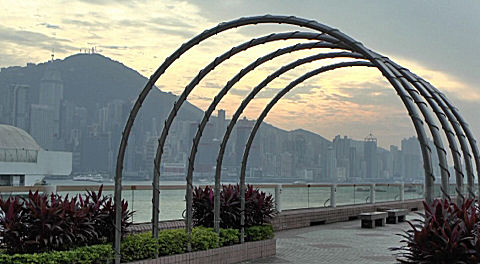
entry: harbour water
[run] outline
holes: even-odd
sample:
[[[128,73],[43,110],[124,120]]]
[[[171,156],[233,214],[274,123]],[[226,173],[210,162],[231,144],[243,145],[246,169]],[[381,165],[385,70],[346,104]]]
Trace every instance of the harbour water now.
[[[325,187],[293,187],[285,185],[282,189],[280,197],[282,210],[302,208],[330,206],[330,198],[331,188],[327,186]],[[182,219],[185,208],[185,188],[178,188],[171,190],[161,190],[160,195],[160,220]],[[143,222],[150,222],[152,213],[152,190],[123,190],[122,197],[128,201],[130,209],[135,211],[133,221],[138,223]],[[336,190],[336,202],[337,206],[352,204],[364,204],[369,202],[370,193],[369,186],[343,186],[339,185]],[[375,198],[377,202],[400,200],[400,189],[398,185],[381,185],[375,187],[376,191]],[[415,199],[422,198],[423,194],[423,189],[421,185],[413,185],[405,187],[405,199]],[[47,183],[54,185],[96,185],[100,186],[100,183],[68,180],[55,181],[51,180]],[[122,185],[144,185],[149,186],[152,182],[144,181],[124,181]],[[184,182],[164,181],[160,185],[184,185]],[[60,195],[75,195],[79,193],[85,193],[85,191],[69,191],[67,192],[59,192]],[[261,188],[261,190],[273,195],[275,192],[274,188]],[[113,191],[105,191],[105,195],[113,195]],[[114,185],[110,182],[105,182],[104,185]]]

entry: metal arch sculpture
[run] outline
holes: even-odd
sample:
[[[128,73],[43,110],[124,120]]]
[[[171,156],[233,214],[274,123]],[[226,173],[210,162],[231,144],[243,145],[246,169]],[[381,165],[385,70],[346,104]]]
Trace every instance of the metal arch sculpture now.
[[[457,144],[454,133],[452,130],[451,125],[448,121],[444,112],[446,108],[439,108],[440,102],[432,97],[429,90],[423,85],[419,79],[406,69],[399,66],[393,63],[388,63],[397,70],[401,72],[404,77],[414,86],[427,101],[440,122],[447,138],[452,155],[457,185],[456,191],[458,195],[462,194],[462,187],[458,185],[463,183],[464,175],[462,170],[460,157],[461,155],[458,149]],[[442,186],[449,186],[448,179],[447,179],[446,183],[444,178],[442,178]],[[459,140],[464,139],[459,136]],[[448,193],[448,189],[444,191]]]
[[[236,54],[246,50],[252,47],[274,41],[290,39],[302,39],[321,40],[331,42],[339,42],[339,41],[324,34],[320,33],[301,32],[295,31],[297,32],[292,32],[273,34],[258,38],[253,39],[235,47],[234,47],[227,52],[217,57],[209,64],[201,70],[198,74],[186,87],[175,103],[165,122],[161,135],[158,141],[158,145],[154,162],[153,196],[153,205],[152,209],[153,213],[153,220],[152,224],[153,236],[157,238],[158,236],[159,191],[158,187],[159,183],[160,167],[161,160],[163,153],[163,148],[170,128],[176,116],[178,111],[196,85],[209,73],[214,70],[216,66],[227,60]],[[189,183],[187,176],[187,189],[192,188],[191,180]],[[330,48],[343,47],[340,45],[330,44]],[[329,47],[325,44],[325,48]],[[187,215],[189,210],[187,209]]]
[[[360,43],[346,35],[335,29],[319,23],[315,21],[289,16],[278,16],[266,15],[261,16],[242,18],[221,24],[203,32],[184,44],[169,57],[165,61],[155,72],[150,78],[148,82],[140,94],[131,111],[123,132],[118,154],[117,160],[115,182],[115,195],[116,217],[115,221],[116,225],[115,240],[115,262],[119,264],[120,258],[120,245],[121,231],[120,227],[121,219],[121,212],[120,208],[122,185],[122,174],[125,152],[129,137],[135,118],[145,99],[155,83],[170,65],[191,48],[206,39],[216,34],[233,28],[256,24],[276,23],[294,25],[307,28],[318,31],[331,37],[338,41],[342,42],[355,52],[359,52],[363,55],[380,69],[384,75],[392,78],[394,77],[382,61],[380,57],[366,48]],[[461,126],[466,132],[469,143],[475,145],[475,141],[466,124],[451,104],[447,100],[445,103],[459,121]],[[422,151],[424,160],[429,160],[430,156],[428,150]],[[426,174],[427,178],[432,177],[431,173],[431,168],[426,168]],[[177,112],[180,107],[176,102],[172,111]],[[478,166],[478,150],[473,152]],[[156,193],[154,197],[158,194],[158,184],[153,183],[154,187]],[[399,82],[393,81],[391,85],[398,86]]]
[[[411,90],[406,89],[411,96],[415,98],[415,101],[419,106],[422,113],[426,119],[432,134],[434,138],[435,145],[437,149],[437,152],[440,158],[440,165],[442,169],[442,181],[444,185],[442,189],[445,196],[447,195],[448,184],[448,180],[449,174],[445,168],[447,168],[446,159],[446,152],[443,148],[443,144],[439,135],[439,131],[438,127],[434,124],[432,119],[428,111],[425,107],[425,104],[418,95],[416,91],[412,94]],[[219,174],[220,168],[219,163],[220,165],[222,159],[225,146],[225,141],[224,141],[219,152],[219,158],[217,159],[217,163],[216,186],[218,185],[219,179]],[[187,178],[187,182],[190,176],[190,182],[193,169],[193,164],[194,156],[189,158],[189,172]],[[462,188],[457,188],[458,193],[461,199],[462,194],[461,192]],[[195,144],[192,148],[192,153],[194,154],[196,150]],[[200,127],[197,131],[197,137],[199,134],[201,135]],[[215,221],[215,224],[218,225],[218,219],[216,216]],[[218,205],[215,211],[218,217]],[[193,141],[198,143],[199,139],[197,138]],[[228,134],[232,131],[227,129]],[[231,124],[235,122],[233,118]],[[187,199],[187,209],[189,203]],[[241,188],[244,187],[241,182]],[[459,181],[459,185],[461,185],[461,181]],[[217,96],[215,100],[218,100]],[[242,210],[244,209],[242,205]],[[404,80],[401,81],[404,83]]]
[[[442,170],[441,176],[442,180],[442,190],[444,197],[448,195],[448,181],[449,177],[448,166],[446,159],[446,152],[440,137],[438,128],[428,114],[424,104],[418,96],[416,90],[409,89],[407,84],[407,90],[415,99],[418,104],[422,104],[420,109],[423,115],[425,116],[433,137]],[[187,179],[192,179],[192,176],[196,151],[204,128],[215,107],[223,97],[227,91],[232,85],[232,81],[238,81],[239,76],[242,77],[246,71],[252,69],[252,64],[255,65],[260,60],[264,58],[264,56],[242,70],[230,81],[227,84],[215,98],[206,112],[200,124],[194,139],[189,160]],[[217,166],[217,171],[215,181],[216,200],[215,207],[214,227],[217,231],[219,227],[219,194],[218,192],[220,188],[220,173],[218,163]],[[457,177],[457,181],[460,185],[457,189],[459,200],[462,196],[462,189],[461,185],[463,178],[463,174],[460,170],[460,178]],[[241,183],[244,182],[244,171],[242,171],[240,179]],[[286,47],[270,54],[275,54],[280,51],[287,49]],[[448,135],[447,131],[444,132],[449,136]]]
[[[266,62],[282,55],[296,51],[305,49],[322,48],[337,48],[339,46],[321,42],[316,42],[312,43],[304,43],[298,44],[277,50],[264,56],[259,58],[250,64],[229,80],[225,86],[218,93],[214,98],[214,99],[205,112],[203,117],[200,123],[193,141],[189,158],[189,163],[187,176],[190,180],[193,175],[195,157],[196,155],[199,142],[208,121],[217,106],[221,100],[236,83],[248,73],[257,67]],[[215,207],[215,213],[214,228],[217,232],[219,228],[219,220],[218,216],[219,208],[219,200],[218,202],[220,185],[219,180],[215,179],[215,193],[216,191],[215,200],[216,198]],[[360,57],[362,55],[351,53],[347,54],[346,52],[341,53],[331,54],[332,55],[347,55]],[[159,164],[155,164],[155,166],[159,166]]]
[[[389,81],[393,84],[405,105],[411,117],[416,129],[424,156],[424,160],[425,171],[431,173],[432,178],[428,177],[424,180],[431,180],[430,186],[433,186],[433,174],[431,164],[430,150],[428,145],[425,131],[423,128],[423,123],[418,114],[414,105],[414,101],[420,108],[422,113],[426,119],[431,120],[430,113],[425,110],[423,101],[413,95],[417,101],[412,100],[412,94],[406,92],[407,91],[397,79],[393,75],[385,75]],[[223,157],[227,142],[239,117],[248,104],[260,90],[273,80],[285,72],[302,64],[312,61],[310,58],[316,56],[312,56],[307,58],[301,59],[285,66],[270,75],[251,91],[243,101],[240,106],[234,114],[228,126],[222,141],[217,159],[215,181],[219,180],[220,176]],[[243,211],[245,207],[244,194],[244,173],[240,179],[241,210],[242,214],[241,221],[241,227],[244,223]],[[433,188],[426,188],[426,193],[425,197],[428,202],[431,202]],[[441,145],[440,144],[436,144],[440,154],[444,154],[446,153],[444,149],[440,149]],[[432,131],[439,128],[432,126],[433,122],[427,123]],[[243,243],[243,227],[241,238]],[[446,159],[441,159],[440,161],[446,162]],[[435,139],[441,139],[437,136]],[[189,202],[187,199],[187,206]],[[425,157],[428,154],[427,159]]]
[[[236,83],[249,72],[253,70],[262,63],[283,54],[287,51],[293,48],[301,48],[301,46],[312,46],[307,43],[307,44],[294,45],[283,49],[280,49],[256,60],[243,69],[233,77],[215,97],[211,104],[205,113],[204,117],[201,122],[194,138],[194,142],[191,148],[187,176],[190,181],[193,175],[195,156],[196,158],[197,148],[203,131],[209,118],[220,101],[232,87]],[[322,53],[304,58],[296,61],[284,69],[286,71],[300,65],[318,60],[343,57],[350,58],[359,58],[363,57],[359,53],[345,52],[334,52],[330,53]],[[256,89],[259,91],[268,83],[266,81],[263,86]],[[216,186],[219,179],[216,178]],[[214,221],[218,224],[218,218]],[[271,77],[271,80],[275,79],[276,77]]]
[[[453,125],[458,137],[463,139],[460,140],[464,154],[464,159],[470,160],[471,156],[465,141],[465,133],[472,150],[476,164],[477,175],[479,194],[480,196],[480,160],[479,151],[477,147],[476,141],[474,137],[467,124],[456,108],[453,104],[449,102],[445,95],[436,88],[429,83],[424,80],[421,80],[422,83],[431,90],[431,94],[441,102],[441,107],[444,108],[448,118]],[[474,198],[474,193],[473,189],[474,179],[473,170],[470,166],[470,173],[467,174],[467,178],[469,186],[468,187],[470,195]]]

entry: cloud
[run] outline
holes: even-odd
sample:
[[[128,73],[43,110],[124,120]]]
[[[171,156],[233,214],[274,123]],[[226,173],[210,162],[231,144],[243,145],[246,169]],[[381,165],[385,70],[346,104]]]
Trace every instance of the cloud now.
[[[176,18],[170,17],[158,16],[149,20],[149,22],[158,25],[169,27],[174,27],[179,28],[190,29],[196,26],[188,23],[184,20]]]
[[[78,1],[84,2],[89,4],[100,5],[116,4],[120,3],[125,4],[129,4],[133,1],[127,0],[80,0]]]
[[[97,47],[107,49],[119,50],[120,48],[121,50],[128,49],[128,46],[124,46],[112,45],[100,45]]]
[[[85,20],[73,19],[67,18],[69,19],[63,19],[61,20],[63,24],[73,25],[79,27],[81,27],[89,29],[104,29],[109,27],[109,25],[105,23],[103,23],[97,20],[89,20],[91,21]]]
[[[157,27],[151,26],[150,29],[159,33],[167,35],[172,35],[179,36],[183,38],[190,38],[194,36],[195,36],[196,32],[190,30],[182,29],[176,29],[163,27],[159,26]]]
[[[60,26],[46,23],[41,23],[37,25],[41,25],[47,27],[45,28],[54,29],[58,29],[62,28]]]
[[[0,43],[7,43],[22,46],[32,47],[44,49],[48,49],[49,50],[53,48],[57,51],[63,52],[68,51],[77,50],[77,48],[70,46],[71,41],[67,39],[60,38],[54,37],[50,37],[44,34],[36,32],[24,30],[18,30],[2,26],[0,26]]]

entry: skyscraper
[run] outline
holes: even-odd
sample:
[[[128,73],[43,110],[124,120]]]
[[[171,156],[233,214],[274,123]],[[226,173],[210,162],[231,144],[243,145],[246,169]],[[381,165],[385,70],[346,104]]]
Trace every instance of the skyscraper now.
[[[53,107],[45,105],[33,104],[31,107],[31,118],[30,127],[31,133],[30,133],[40,146],[48,150],[52,150],[54,146],[55,128],[55,122],[54,124],[55,116],[55,111]]]
[[[7,102],[8,102],[6,110],[9,111],[10,119],[9,123],[16,127],[18,127],[28,132],[30,127],[30,113],[29,86],[25,85],[13,84],[15,85],[10,86],[7,97]]]
[[[60,130],[61,120],[60,112],[62,108],[63,94],[63,83],[60,72],[53,66],[53,62],[50,62],[40,82],[39,97],[38,104],[33,105],[31,106],[30,123],[30,133],[42,147],[51,150],[58,150],[64,148],[64,144],[62,141],[61,128]]]
[[[53,108],[54,116],[53,115],[54,132],[58,138],[60,135],[60,112],[62,104],[63,96],[63,82],[61,78],[61,73],[53,66],[53,62],[50,62],[50,64],[47,68],[41,80],[40,84],[39,95],[39,99],[38,103],[41,105],[45,105]]]
[[[410,181],[415,180],[421,180],[424,174],[422,171],[423,163],[419,141],[416,137],[409,137],[411,138],[401,140],[401,149],[403,156],[403,178]]]
[[[336,182],[337,178],[337,169],[335,149],[331,146],[329,146],[327,150],[326,159],[326,178],[328,181],[332,181]]]
[[[217,119],[215,130],[215,138],[219,139],[223,138],[224,133],[226,128],[225,127],[225,114],[226,114],[225,110],[221,109],[219,109],[217,115]]]
[[[378,177],[378,168],[377,147],[377,138],[376,138],[371,134],[370,134],[365,138],[364,143],[364,156],[366,168],[366,178],[371,179],[377,179]]]

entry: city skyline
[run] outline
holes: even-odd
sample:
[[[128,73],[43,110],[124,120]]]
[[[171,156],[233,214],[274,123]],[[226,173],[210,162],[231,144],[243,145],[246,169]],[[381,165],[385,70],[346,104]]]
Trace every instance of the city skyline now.
[[[290,4],[284,1],[268,2],[256,5],[235,2],[225,3],[210,1],[217,6],[215,11],[208,9],[208,4],[196,1],[151,3],[143,1],[131,2],[101,1],[70,1],[68,9],[59,7],[64,2],[34,3],[13,3],[2,1],[3,8],[1,15],[7,21],[0,30],[0,41],[6,48],[1,51],[0,66],[24,65],[28,62],[39,63],[49,58],[53,47],[56,58],[63,58],[81,50],[94,48],[98,52],[122,62],[148,77],[170,52],[184,41],[220,20],[227,20],[253,13],[285,13]],[[389,1],[371,3],[363,5],[353,2],[348,5],[342,5],[329,1],[305,4],[311,8],[296,11],[295,15],[311,18],[332,25],[338,25],[339,29],[360,39],[369,39],[368,46],[380,50],[396,61],[428,79],[451,98],[462,111],[476,133],[480,131],[475,101],[479,99],[478,78],[474,70],[480,60],[470,53],[479,41],[475,29],[479,19],[471,14],[480,8],[478,3],[469,1],[470,5],[422,2],[410,7]],[[414,132],[407,115],[393,91],[377,71],[370,69],[351,69],[328,73],[298,87],[273,110],[266,121],[284,129],[304,128],[331,138],[341,132],[360,138],[373,131],[386,148],[391,144],[398,145],[401,139],[410,136]],[[220,54],[227,46],[236,45],[252,38],[253,34],[238,29],[197,48],[204,52],[198,51],[182,59],[177,71],[170,72],[157,84],[164,91],[179,94],[187,83],[183,81],[196,74],[200,68],[214,58],[202,54]],[[294,42],[283,42],[253,49],[228,63],[200,84],[188,99],[195,105],[204,109],[217,90],[225,84],[229,77],[237,72],[240,66],[279,47],[284,47]],[[238,84],[219,106],[232,113],[245,93],[281,64],[312,54],[313,50],[283,57],[263,67]],[[254,119],[273,94],[302,72],[323,64],[316,63],[285,75],[284,79],[275,82],[255,99],[245,113],[249,119]],[[381,19],[394,9],[399,15],[388,20],[388,27],[374,26],[374,19],[357,12],[358,8],[377,10],[375,19]],[[430,23],[414,19],[405,20],[399,16],[422,11],[428,16]],[[441,29],[458,28],[458,22],[462,25],[458,31],[446,30],[454,33],[455,39],[442,33]],[[464,52],[457,52],[447,46],[452,44],[451,38]],[[268,33],[270,27],[254,31],[257,37]],[[144,17],[139,17],[141,8],[152,11]],[[362,28],[354,23],[355,19],[362,19]],[[322,4],[329,6],[330,14],[322,9]],[[279,27],[285,31],[292,30],[287,27]],[[154,36],[145,39],[146,33]],[[445,16],[457,18],[445,20]]]
[[[114,67],[117,63],[95,54],[77,55],[72,61],[51,61],[43,65],[32,65],[22,68],[10,68],[0,73],[3,79],[10,79],[10,83],[0,82],[1,89],[7,96],[0,101],[0,123],[15,125],[30,133],[43,149],[69,152],[73,153],[73,174],[102,173],[113,175],[114,165],[121,128],[125,121],[131,104],[128,98],[120,97],[87,105],[85,101],[72,97],[72,76],[81,75],[90,76],[103,62],[107,62],[105,69]],[[359,139],[336,135],[333,139],[302,129],[286,131],[264,122],[253,144],[247,169],[247,178],[253,181],[307,181],[311,182],[420,181],[422,172],[419,144],[415,137],[403,138],[400,147],[392,145],[388,148],[381,148],[373,133]],[[156,108],[157,115],[141,116],[127,151],[125,176],[129,179],[146,180],[151,177],[158,138],[170,103]],[[181,118],[174,125],[166,144],[161,169],[164,180],[177,180],[185,177],[192,140],[198,128],[200,113],[190,119]],[[219,109],[207,125],[199,145],[195,174],[197,179],[212,180],[217,152],[229,119],[225,110]],[[227,146],[223,169],[226,179],[234,180],[238,172],[246,141],[256,120],[243,117],[233,131],[232,139]],[[20,76],[36,71],[38,79],[30,78],[26,84],[20,84],[13,76]],[[121,65],[122,71],[104,70],[114,76],[123,75],[133,71]],[[110,84],[102,87],[107,95],[120,87]],[[88,68],[92,70],[80,73],[64,70],[65,68]],[[434,175],[438,175],[438,160],[433,152]],[[102,86],[91,78],[89,84],[95,87]],[[69,63],[67,67],[60,63]]]

